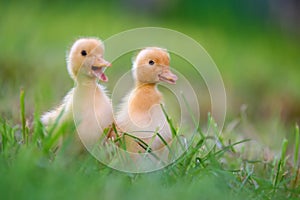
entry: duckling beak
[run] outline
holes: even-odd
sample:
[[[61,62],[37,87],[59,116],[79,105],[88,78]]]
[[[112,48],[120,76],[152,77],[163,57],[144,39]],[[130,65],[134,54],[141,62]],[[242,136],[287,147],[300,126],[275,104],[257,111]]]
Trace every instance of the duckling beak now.
[[[97,60],[96,58],[93,64],[93,66],[104,67],[111,67],[112,66],[111,63],[101,58],[98,58]]]
[[[108,77],[104,74],[104,72],[106,68],[106,67],[110,67],[111,65],[112,64],[107,61],[103,59],[97,59],[94,63],[91,68],[94,75],[100,80],[104,82],[107,82],[108,81]]]
[[[162,73],[158,75],[160,81],[167,82],[165,83],[175,84],[177,79],[178,79],[176,75],[174,74],[168,69],[168,70],[163,71]]]

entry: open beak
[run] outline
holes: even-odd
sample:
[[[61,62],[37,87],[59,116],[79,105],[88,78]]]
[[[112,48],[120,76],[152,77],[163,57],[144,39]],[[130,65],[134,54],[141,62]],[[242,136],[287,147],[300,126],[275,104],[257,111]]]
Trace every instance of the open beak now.
[[[93,74],[100,80],[104,82],[107,82],[108,81],[108,77],[104,74],[104,72],[106,68],[106,67],[110,67],[111,65],[112,64],[107,61],[103,59],[97,59],[93,64],[91,69],[92,69]]]
[[[161,74],[157,75],[159,76],[159,80],[167,83],[174,84],[175,84],[177,79],[178,79],[176,75],[172,73],[168,68],[167,70],[164,70]]]

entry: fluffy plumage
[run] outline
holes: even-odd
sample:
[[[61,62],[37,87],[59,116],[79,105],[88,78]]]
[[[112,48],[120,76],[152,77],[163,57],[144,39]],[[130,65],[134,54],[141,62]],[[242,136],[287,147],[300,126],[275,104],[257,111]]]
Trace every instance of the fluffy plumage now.
[[[121,132],[126,132],[138,137],[151,146],[152,150],[160,150],[164,145],[158,137],[153,138],[154,132],[159,132],[167,142],[171,142],[172,136],[171,131],[160,106],[163,102],[162,95],[157,88],[157,83],[163,81],[174,85],[178,77],[170,71],[170,57],[167,51],[163,49],[155,47],[148,47],[139,52],[133,64],[132,70],[135,81],[135,88],[126,96],[118,114],[116,122]],[[129,137],[125,137],[127,151],[134,152],[144,151],[139,144]]]
[[[46,126],[51,126],[61,113],[61,117],[59,121],[59,125],[70,120],[75,120],[77,130],[81,139],[87,144],[95,142],[101,135],[104,129],[112,124],[113,120],[111,101],[106,94],[104,88],[97,83],[97,78],[105,82],[109,80],[104,73],[106,67],[111,66],[109,62],[105,61],[103,57],[104,51],[104,46],[100,39],[94,38],[80,38],[72,46],[67,57],[67,65],[68,71],[75,84],[74,88],[71,89],[65,97],[61,105],[51,111],[45,113],[41,118],[42,123]]]

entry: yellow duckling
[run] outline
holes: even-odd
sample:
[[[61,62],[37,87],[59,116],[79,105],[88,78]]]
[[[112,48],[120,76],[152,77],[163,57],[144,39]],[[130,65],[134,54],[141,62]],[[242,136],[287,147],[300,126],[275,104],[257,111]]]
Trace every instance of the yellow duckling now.
[[[163,137],[166,142],[170,142],[172,138],[171,131],[161,108],[160,104],[163,104],[162,95],[157,88],[157,83],[163,81],[171,84],[175,84],[178,77],[170,71],[170,57],[168,53],[165,49],[154,47],[148,47],[139,52],[133,64],[132,70],[135,81],[135,88],[125,97],[119,113],[117,114],[116,121],[121,132],[125,132],[140,138],[151,147],[152,150],[160,150],[164,145],[161,139],[153,134],[158,133]],[[126,144],[126,149],[130,152],[145,152],[143,148],[129,136],[125,138]]]
[[[61,105],[55,109],[45,113],[41,118],[41,122],[46,126],[52,126],[58,118],[60,116],[58,125],[70,120],[75,120],[77,131],[81,139],[85,143],[89,143],[96,142],[105,128],[111,125],[113,121],[112,106],[109,97],[107,96],[103,87],[97,83],[97,79],[105,82],[109,81],[107,77],[104,73],[106,67],[110,66],[112,65],[103,58],[104,50],[104,46],[100,39],[94,38],[80,38],[72,46],[67,58],[67,66],[69,74],[75,83],[75,87],[71,89],[65,97]]]

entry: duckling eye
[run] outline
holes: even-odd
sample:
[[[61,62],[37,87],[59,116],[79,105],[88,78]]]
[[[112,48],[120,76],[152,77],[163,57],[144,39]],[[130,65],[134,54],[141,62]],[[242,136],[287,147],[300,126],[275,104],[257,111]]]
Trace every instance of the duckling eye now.
[[[87,54],[88,53],[84,50],[82,50],[81,53],[82,56],[86,56]]]
[[[150,60],[149,63],[150,65],[154,65],[156,63],[152,60]]]

